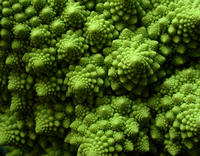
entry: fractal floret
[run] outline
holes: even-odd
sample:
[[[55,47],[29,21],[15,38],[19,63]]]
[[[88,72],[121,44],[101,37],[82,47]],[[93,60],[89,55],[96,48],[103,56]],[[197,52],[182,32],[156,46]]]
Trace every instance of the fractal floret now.
[[[4,149],[4,156],[133,156],[142,156],[146,155],[161,156],[196,156],[200,155],[200,59],[200,0],[0,0],[0,146],[0,150]]]

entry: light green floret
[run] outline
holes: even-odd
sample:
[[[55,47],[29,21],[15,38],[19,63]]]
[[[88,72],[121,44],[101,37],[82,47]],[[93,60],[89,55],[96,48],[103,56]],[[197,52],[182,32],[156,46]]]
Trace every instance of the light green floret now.
[[[64,82],[68,87],[66,95],[69,96],[73,95],[78,100],[83,100],[87,98],[91,98],[93,95],[97,95],[102,96],[103,94],[104,83],[105,73],[106,75],[105,70],[103,67],[94,65],[95,64],[89,64],[87,65],[82,67],[82,66],[69,67],[71,68],[69,73],[67,73],[65,80],[65,82]]]
[[[28,25],[22,24],[16,24],[13,28],[13,33],[16,38],[22,40],[27,39],[29,37],[30,33],[29,30],[30,32],[30,27]]]
[[[53,136],[57,136],[64,137],[62,136],[65,130],[65,128],[68,128],[70,124],[71,121],[70,116],[73,112],[73,108],[71,104],[70,103],[66,104],[60,103],[55,103],[49,102],[44,104],[44,103],[37,105],[34,113],[35,115],[36,126],[35,127],[35,132],[38,134],[43,134]]]
[[[151,0],[143,1],[144,0],[140,1],[140,3],[149,4],[150,5],[151,3],[151,6],[149,6],[151,10],[149,10],[149,12],[154,11],[152,10],[158,7],[158,6],[163,5],[168,6],[171,2],[176,1],[176,2],[180,0]]]
[[[12,33],[13,23],[12,15],[11,17],[7,17],[3,15],[2,14],[2,18],[0,20],[0,27],[1,25],[0,34],[0,39],[1,37],[0,44],[0,48],[5,49],[6,49],[6,50],[10,48],[10,44],[12,36],[11,37]],[[3,11],[5,8],[2,9],[2,10]],[[3,13],[2,11],[1,13]]]
[[[187,53],[192,56],[197,57],[199,57],[200,55],[199,51],[200,50],[196,49],[199,45],[199,41],[200,41],[199,37],[200,33],[199,34],[200,18],[200,7],[196,8],[193,7],[189,8],[185,6],[181,9],[183,10],[177,13],[175,18],[172,21],[170,26],[169,27],[168,32],[173,34],[169,34],[172,35],[172,41],[176,44],[178,44],[175,49],[177,53],[182,54]],[[173,33],[173,28],[175,32]]]
[[[30,38],[30,42],[32,46],[37,47],[44,47],[42,46],[46,45],[50,44],[51,38],[51,34],[48,30],[48,26],[47,25],[43,25],[32,29],[31,31]]]
[[[94,53],[98,52],[98,50],[99,50],[106,46],[110,46],[112,44],[112,40],[118,37],[118,33],[110,20],[106,20],[106,18],[103,14],[99,15],[97,13],[93,12],[92,12],[90,16],[88,16],[87,21],[85,24],[85,27],[83,28],[84,32],[84,36],[85,36],[87,41],[90,45],[91,51]]]
[[[13,3],[17,3],[17,2],[24,8],[26,8],[31,5],[31,1],[29,0],[12,0]]]
[[[38,11],[42,9],[44,6],[45,8],[46,3],[47,4],[46,0],[32,0],[31,3],[36,10]]]
[[[186,141],[182,143],[186,144],[184,145],[190,149],[191,147],[192,149],[192,145],[191,143],[189,144],[190,141],[186,139],[189,139],[197,137],[198,137],[199,133],[200,125],[200,120],[199,116],[200,114],[200,110],[199,112],[200,105],[195,103],[194,104],[190,103],[192,104],[183,104],[179,107],[174,107],[170,115],[172,116],[176,116],[175,121],[174,119],[171,129],[173,130],[174,128],[174,132],[170,135],[170,139],[182,138],[182,139]],[[181,135],[173,135],[173,134],[177,134],[176,133]],[[179,112],[177,112],[177,109],[179,109]],[[166,115],[168,115],[167,113]]]
[[[165,132],[165,137],[164,142],[165,148],[170,154],[171,155],[176,155],[182,151],[182,149],[186,148],[186,149],[190,150],[195,147],[199,140],[200,120],[199,116],[200,114],[199,107],[200,109],[199,101],[197,102],[196,103],[194,98],[194,104],[192,101],[189,103],[185,103],[184,101],[179,105],[181,106],[175,106],[170,110],[167,112],[161,115],[161,114],[157,115],[156,120],[156,127],[158,127],[160,131],[159,133],[164,130]],[[172,149],[171,144],[173,144],[173,148]],[[186,98],[190,98],[192,97],[188,97]]]
[[[96,1],[97,0],[74,0],[82,4],[83,5],[84,5],[89,9],[93,9],[95,5]]]
[[[26,72],[46,72],[50,70],[51,69],[56,66],[55,60],[56,50],[55,48],[52,48],[36,49],[34,47],[30,53],[25,53],[22,59],[25,62],[26,66]]]
[[[125,108],[131,107],[134,102],[125,96],[115,97],[108,97],[104,96],[106,97],[96,99],[99,106],[95,109],[94,108],[87,112],[88,111],[77,114],[76,119],[70,126],[72,130],[65,139],[65,142],[78,146],[78,154],[76,155],[82,156],[99,155],[97,156],[118,155],[124,153],[133,151],[137,151],[141,153],[149,151],[149,140],[147,135],[145,131],[140,131],[144,129],[140,127],[141,123],[136,121],[134,117],[129,117],[129,112],[138,110],[130,109],[125,109],[121,108],[122,104]],[[74,108],[78,109],[79,107]]]
[[[169,79],[166,79],[160,87],[160,93],[164,95],[175,96],[175,95],[179,95],[180,98],[185,96],[189,94],[196,94],[198,95],[196,91],[198,91],[198,86],[199,82],[198,82],[200,75],[199,68],[195,69],[191,67],[190,68],[182,70],[183,71],[176,71],[176,74],[172,75]],[[182,93],[182,97],[181,95]]]
[[[172,155],[176,155],[186,148],[186,149],[190,150],[194,148],[199,139],[200,120],[199,101],[200,90],[199,86],[200,82],[199,81],[200,75],[199,68],[191,67],[181,71],[177,71],[174,75],[164,81],[162,85],[158,87],[158,93],[148,100],[148,103],[152,110],[157,112],[155,119],[154,127],[151,132],[152,138],[158,140],[162,141],[165,146],[165,150]],[[164,135],[161,138],[160,134]]]
[[[95,94],[102,95],[103,88],[105,83],[104,81],[106,72],[103,66],[104,64],[104,58],[103,56],[99,54],[96,54],[89,57],[82,57],[80,61],[80,65],[78,66],[70,66],[69,68],[70,72],[66,75],[65,81],[64,83],[68,85],[68,87],[67,96],[74,95],[75,95],[76,98],[87,98],[87,97],[91,98],[92,96],[89,97],[89,95],[93,95],[93,93]],[[86,96],[85,97],[83,96],[82,95],[82,94]]]
[[[28,6],[30,7],[27,7],[24,11],[26,15],[27,18],[29,19],[33,17],[34,16],[36,16],[37,12],[35,8],[32,6]]]
[[[20,54],[12,53],[10,54],[6,57],[5,64],[7,67],[16,68],[16,67],[20,67],[21,63],[21,55]]]
[[[10,111],[13,112],[26,112],[30,111],[31,108],[33,104],[32,102],[33,100],[33,93],[34,95],[33,91],[26,91],[28,90],[18,93],[12,93],[10,108]]]
[[[26,15],[23,13],[16,13],[14,16],[15,23],[16,22],[22,23],[26,21]]]
[[[134,110],[130,113],[130,117],[134,117],[135,118],[137,122],[145,124],[148,123],[149,120],[151,116],[149,106],[148,108],[145,104],[147,103],[142,103],[141,100],[135,100],[135,102],[133,102],[132,110]]]
[[[54,96],[52,95],[59,96],[59,97],[61,100],[65,100],[66,98],[65,94],[66,90],[66,86],[64,86],[64,79],[66,72],[61,70],[57,70],[59,71],[51,71],[54,73],[49,74],[48,77],[44,76],[39,76],[41,77],[36,78],[36,82],[34,88],[36,92],[39,97],[42,96],[50,96],[48,95]]]
[[[47,6],[45,7],[40,11],[39,16],[43,24],[48,24],[52,21],[53,21],[54,18],[56,14],[54,10],[53,9],[53,8]]]
[[[66,25],[65,27],[64,21],[61,20],[61,19],[58,19],[54,20],[51,24],[50,29],[55,35],[56,36],[63,34],[66,30]]]
[[[173,1],[170,6],[169,4],[164,5],[164,3],[157,6],[156,7],[154,10],[148,12],[142,19],[142,21],[143,25],[147,26],[149,30],[149,35],[151,38],[156,37],[156,32],[158,36],[160,33],[160,28],[163,28],[163,31],[166,30],[167,26],[168,26],[169,22],[167,18],[167,17],[172,18],[174,17],[174,13],[173,12],[175,8],[174,9]],[[169,15],[167,15],[168,13]],[[157,29],[157,33],[156,31]],[[170,11],[170,14],[169,13]]]
[[[1,39],[0,42],[0,48],[4,50],[8,51],[9,47],[9,42],[5,40]]]
[[[129,99],[125,96],[122,96],[118,97],[113,97],[112,102],[111,104],[114,109],[118,112],[120,112],[120,114],[127,115],[125,114],[130,113],[132,105],[133,105],[133,101]],[[103,100],[104,99],[99,99],[97,102],[98,105],[100,103],[101,105],[104,104],[103,102],[102,104]],[[105,105],[107,101],[108,103],[107,99],[105,102]],[[101,104],[100,102],[101,101]]]
[[[11,32],[8,30],[4,28],[1,28],[0,33],[1,39],[2,39],[1,43],[1,47],[4,48],[4,47],[5,46],[9,44],[8,41],[12,40],[11,39]],[[9,47],[5,47],[7,50],[8,48]]]
[[[161,70],[161,66],[165,60],[165,58],[156,52],[158,46],[158,42],[144,38],[143,34],[136,34],[130,39],[125,39],[121,40],[121,39],[113,41],[113,48],[111,54],[105,58],[105,64],[109,67],[108,74],[111,82],[111,86],[114,91],[120,90],[122,86],[127,90],[132,92],[138,95],[142,95],[142,93],[145,97],[148,93],[146,89],[148,85],[153,83],[157,81],[161,77],[165,76],[165,72]],[[124,33],[126,35],[133,33],[126,29],[121,33],[122,37]]]
[[[85,66],[89,64],[92,64],[98,66],[103,66],[104,64],[104,57],[100,54],[96,54],[92,55],[88,57],[82,57],[79,63],[80,66]]]
[[[136,0],[109,0],[104,3],[104,9],[108,11],[111,15],[113,21],[114,21],[116,28],[120,31],[124,28],[128,26],[129,27],[133,29],[135,29],[135,25],[139,22],[140,19],[145,13],[143,9],[140,5]]]
[[[56,77],[54,81],[53,80],[49,81],[48,82],[48,78],[46,78],[46,81],[40,80],[35,84],[35,90],[38,96],[45,96],[52,95],[57,91],[55,90],[56,84]]]
[[[90,10],[94,9],[97,4],[100,3],[101,4],[105,2],[107,0],[76,0],[74,1],[78,1],[80,4],[85,5],[86,8]]]
[[[11,47],[12,50],[15,54],[16,52],[18,56],[16,56],[20,58],[21,56],[21,54],[25,53],[24,49],[26,49],[28,45],[26,44],[28,43],[27,40],[16,40],[14,39],[11,43],[10,47]]]
[[[33,122],[27,119],[28,120],[25,120],[17,113],[12,114],[12,116],[10,112],[7,112],[7,115],[1,115],[0,126],[0,145],[20,146],[25,146],[23,145],[31,146],[36,137],[33,131],[31,133],[31,130],[29,128],[33,128]],[[30,127],[28,128],[28,123]]]
[[[65,7],[67,2],[67,0],[48,0],[48,4],[52,7],[54,11],[56,11],[57,14],[60,15]]]
[[[149,12],[142,19],[143,25],[147,27],[149,37],[152,39],[160,40],[161,44],[160,45],[160,50],[163,55],[167,56],[171,56],[171,62],[176,65],[180,65],[185,64],[189,57],[198,57],[200,56],[198,48],[199,44],[199,26],[200,20],[199,16],[200,12],[199,11],[200,9],[198,0],[196,2],[187,0],[185,1],[178,0],[176,1],[172,1],[169,3],[162,3],[153,10]]]
[[[63,60],[68,63],[72,63],[80,59],[84,54],[87,50],[88,49],[88,45],[86,43],[85,39],[81,36],[81,32],[79,31],[74,32],[70,30],[65,33],[67,34],[62,35],[62,37],[60,41],[56,44],[57,50],[57,57],[58,61],[63,61]]]
[[[40,20],[39,16],[36,16],[32,17],[29,21],[29,22],[32,27],[32,28],[37,27],[41,24],[41,20]]]
[[[86,21],[87,17],[89,14],[89,12],[85,10],[85,7],[81,5],[80,4],[79,2],[75,2],[72,0],[70,0],[66,5],[65,9],[64,9],[62,14],[61,17],[61,18],[65,23],[68,27],[73,28],[82,28],[84,24]]]
[[[13,91],[21,91],[25,89],[30,90],[32,86],[34,81],[32,76],[25,73],[17,73],[11,72],[8,77],[9,81],[8,79],[8,90]]]

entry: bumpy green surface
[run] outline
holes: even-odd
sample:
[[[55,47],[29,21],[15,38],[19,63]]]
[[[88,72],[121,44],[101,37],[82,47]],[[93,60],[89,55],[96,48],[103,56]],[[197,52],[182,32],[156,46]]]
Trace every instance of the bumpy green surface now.
[[[200,155],[199,149],[200,141],[200,62],[200,0],[0,0],[0,145],[8,148],[7,156],[116,156],[143,155],[166,156],[170,155],[193,156]]]

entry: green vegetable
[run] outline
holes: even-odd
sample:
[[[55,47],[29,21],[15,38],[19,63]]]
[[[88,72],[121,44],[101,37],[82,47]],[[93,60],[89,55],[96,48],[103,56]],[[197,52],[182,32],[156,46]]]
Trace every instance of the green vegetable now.
[[[0,145],[7,148],[7,156],[113,156],[146,155],[165,156],[172,155],[199,156],[200,134],[200,59],[200,0],[0,0]]]

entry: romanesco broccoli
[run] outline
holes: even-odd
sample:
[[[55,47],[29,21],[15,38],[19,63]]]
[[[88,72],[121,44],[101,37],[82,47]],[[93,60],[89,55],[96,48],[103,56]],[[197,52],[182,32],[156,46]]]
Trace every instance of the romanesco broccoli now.
[[[200,97],[200,0],[0,0],[0,145],[7,148],[6,156],[127,156],[131,155],[178,156],[198,156],[200,152]]]

